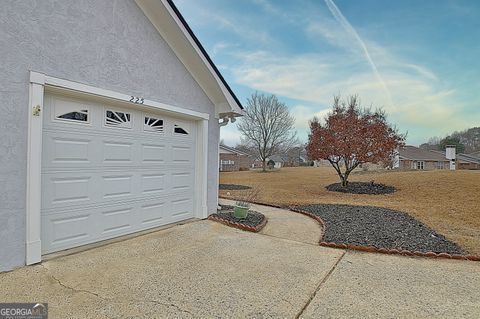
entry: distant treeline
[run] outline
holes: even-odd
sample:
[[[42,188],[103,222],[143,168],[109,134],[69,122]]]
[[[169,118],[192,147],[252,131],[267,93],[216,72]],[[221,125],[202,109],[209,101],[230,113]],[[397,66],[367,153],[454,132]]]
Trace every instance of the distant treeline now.
[[[456,131],[444,137],[430,137],[426,143],[420,145],[420,148],[431,150],[445,150],[445,145],[455,145],[457,149],[457,153],[464,153],[468,154],[480,151],[480,127],[475,127],[460,131]]]

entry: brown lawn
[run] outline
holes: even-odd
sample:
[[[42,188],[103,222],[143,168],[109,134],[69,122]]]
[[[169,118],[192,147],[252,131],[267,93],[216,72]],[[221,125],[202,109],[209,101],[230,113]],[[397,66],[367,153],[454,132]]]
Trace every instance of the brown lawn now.
[[[357,172],[351,175],[350,181],[373,181],[397,187],[397,192],[386,195],[362,195],[346,194],[327,191],[324,187],[339,180],[333,168],[323,167],[299,167],[297,168],[283,168],[278,171],[263,173],[259,171],[229,172],[220,173],[220,183],[258,186],[261,190],[258,200],[260,202],[282,205],[322,203],[335,203],[377,206],[403,211],[408,213],[443,235],[459,244],[470,253],[480,255],[480,171],[420,171],[398,172]],[[239,191],[230,191],[220,190],[220,197],[234,198]]]

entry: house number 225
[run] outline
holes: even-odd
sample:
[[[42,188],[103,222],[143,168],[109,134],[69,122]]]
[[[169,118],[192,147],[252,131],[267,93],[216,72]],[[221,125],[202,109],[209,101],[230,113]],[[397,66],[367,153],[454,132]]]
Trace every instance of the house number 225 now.
[[[144,104],[144,98],[140,97],[131,96],[130,100],[128,101],[136,104]]]

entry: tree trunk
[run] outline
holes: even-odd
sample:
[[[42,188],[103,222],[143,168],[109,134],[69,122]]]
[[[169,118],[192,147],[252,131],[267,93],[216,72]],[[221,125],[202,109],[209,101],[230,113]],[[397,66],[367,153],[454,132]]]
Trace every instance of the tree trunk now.
[[[342,187],[347,187],[348,183],[348,175],[344,174],[346,175],[341,176],[341,179]]]
[[[263,159],[262,166],[263,173],[264,172],[266,172],[266,159]]]

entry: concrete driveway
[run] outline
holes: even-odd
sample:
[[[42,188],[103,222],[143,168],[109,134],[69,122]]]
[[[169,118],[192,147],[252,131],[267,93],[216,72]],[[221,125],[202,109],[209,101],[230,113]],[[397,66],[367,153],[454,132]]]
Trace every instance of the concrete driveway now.
[[[49,302],[50,318],[257,318],[428,317],[463,317],[478,318],[480,314],[480,263],[461,261],[423,259],[350,252],[321,247],[311,244],[236,230],[211,221],[198,221],[47,261],[39,265],[31,266],[0,274],[0,302]]]

